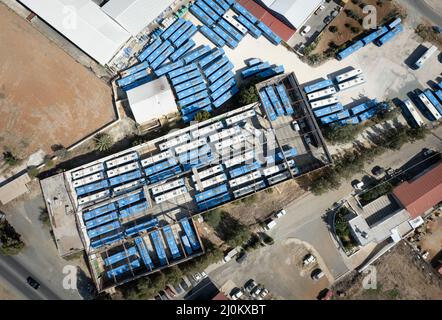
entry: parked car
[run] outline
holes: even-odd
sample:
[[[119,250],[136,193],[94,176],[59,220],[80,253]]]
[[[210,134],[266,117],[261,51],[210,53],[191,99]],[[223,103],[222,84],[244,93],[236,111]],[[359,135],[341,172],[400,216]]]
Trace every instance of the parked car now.
[[[385,169],[379,166],[375,166],[372,170],[373,175],[378,176],[383,175],[381,174],[385,173]]]
[[[239,288],[234,288],[231,292],[231,296],[232,300],[237,300],[243,296],[243,291]]]
[[[177,284],[173,286],[173,288],[175,291],[177,295],[179,295],[183,294],[185,290],[179,285],[181,284]]]
[[[308,25],[306,25],[305,27],[304,25],[302,32],[301,30],[301,35],[304,36],[306,36],[311,29],[312,28]]]
[[[165,289],[164,290],[167,295],[171,298],[173,298],[177,295],[176,291],[171,287],[173,286],[167,285]]]
[[[320,279],[324,276],[324,272],[320,269],[318,268],[312,271],[314,272],[311,273],[311,277],[314,281],[318,281]]]
[[[316,262],[316,257],[311,254],[309,254],[305,256],[303,260],[303,265],[306,266],[311,264],[315,262]]]
[[[159,291],[159,295],[162,301],[163,300],[169,300],[169,299],[164,291]]]
[[[202,273],[197,273],[193,275],[193,279],[197,282],[198,282],[207,277],[207,274],[204,272],[200,272]]]
[[[314,14],[316,15],[324,9],[325,9],[325,6],[324,5],[320,5],[317,10],[316,10]]]
[[[292,120],[292,125],[293,129],[299,132],[300,131],[300,127],[297,121],[298,120],[294,120],[293,122]]]
[[[266,221],[265,222],[265,230],[269,230],[276,226],[276,221],[275,221],[271,219],[270,219]]]
[[[434,152],[435,154],[435,151],[431,149],[426,148],[424,149],[423,150],[423,156],[426,157],[427,157],[433,154]]]
[[[236,260],[237,263],[241,264],[246,259],[247,255],[248,254],[244,251],[241,251],[237,257]]]
[[[327,25],[333,20],[333,17],[332,16],[328,16],[324,19],[323,23]]]
[[[258,287],[254,287],[256,288],[252,290],[251,295],[253,298],[257,298],[260,294],[263,289],[262,287],[256,286]]]
[[[357,190],[362,190],[364,186],[364,183],[362,181],[356,180],[355,180],[353,184],[353,187]]]
[[[252,279],[251,279],[247,281],[244,286],[245,290],[249,293],[251,293],[253,289],[257,287],[257,283]]]
[[[269,291],[269,290],[265,288],[261,291],[260,296],[262,298],[264,298],[268,295]]]
[[[182,280],[181,278],[180,286],[186,291],[187,291],[191,288],[192,284],[191,283],[186,276],[183,276]]]
[[[283,209],[279,211],[274,215],[276,218],[279,218],[287,214],[287,212]]]
[[[27,283],[33,288],[36,290],[38,290],[40,286],[40,285],[36,280],[29,276],[27,279]]]

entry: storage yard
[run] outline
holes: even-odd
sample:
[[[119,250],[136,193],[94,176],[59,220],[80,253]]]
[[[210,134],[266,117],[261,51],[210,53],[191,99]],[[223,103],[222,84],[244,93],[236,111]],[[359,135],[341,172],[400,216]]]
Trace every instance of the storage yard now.
[[[116,119],[112,103],[112,97],[110,88],[93,74],[77,63],[61,49],[51,42],[35,29],[26,21],[7,8],[4,4],[0,4],[1,29],[0,42],[2,67],[0,71],[1,82],[0,87],[0,149],[9,148],[18,158],[24,158],[41,149],[47,153],[51,153],[51,146],[57,144],[67,147],[112,121]]]
[[[202,251],[202,244],[193,245],[192,238],[197,242],[197,236],[191,237],[184,227],[191,246],[183,240],[182,244],[189,256],[183,255],[183,249],[178,253],[174,239],[182,239],[182,232],[177,225],[183,225],[183,219],[262,190],[329,164],[331,160],[311,111],[303,97],[296,78],[292,74],[267,81],[258,85],[268,87],[275,86],[285,109],[281,110],[276,121],[267,121],[268,115],[261,110],[258,104],[246,106],[119,153],[66,172],[62,174],[65,184],[55,189],[45,186],[52,183],[53,177],[41,181],[45,199],[53,199],[55,192],[60,200],[61,187],[67,194],[60,208],[70,207],[74,210],[81,238],[90,258],[99,288],[103,289],[121,283],[126,279],[157,270],[171,262],[176,263]],[[123,250],[121,246],[128,248],[137,235],[168,225],[176,232],[168,241],[170,256],[166,254],[160,240],[156,240],[158,232],[153,230],[150,234],[155,244],[156,255],[150,245],[143,262],[153,261],[153,266],[142,267],[137,259],[120,266],[114,271],[98,261],[96,257]],[[300,128],[294,128],[291,124],[295,116]],[[147,260],[148,255],[158,257],[159,264],[152,260]],[[272,97],[272,103],[277,103],[274,99],[278,99],[275,93]],[[53,228],[57,238],[57,228]]]

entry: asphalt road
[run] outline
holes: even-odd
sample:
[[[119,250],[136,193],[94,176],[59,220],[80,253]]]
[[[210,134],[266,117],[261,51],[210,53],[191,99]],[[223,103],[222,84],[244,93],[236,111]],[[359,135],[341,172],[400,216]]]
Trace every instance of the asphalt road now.
[[[425,0],[400,0],[399,2],[404,5],[410,9],[411,8],[415,10],[418,14],[426,18],[432,22],[436,25],[442,26],[442,12],[439,12],[428,4]]]
[[[60,258],[54,242],[50,235],[48,228],[40,223],[39,216],[44,203],[41,195],[39,187],[34,196],[13,203],[13,205],[2,207],[1,210],[5,213],[8,220],[21,236],[26,245],[25,249],[19,254],[13,257],[8,257],[0,256],[0,282],[3,277],[10,287],[12,292],[24,299],[56,299],[69,300],[81,298],[77,290],[67,289],[63,289],[63,280],[65,276],[62,269],[67,265],[75,265],[74,262],[64,260]],[[29,286],[26,281],[27,276],[31,276],[41,284],[40,288],[36,290]]]
[[[19,294],[23,299],[38,300],[60,300],[61,298],[43,283],[40,282],[39,278],[34,275],[28,270],[21,265],[15,258],[11,257],[0,256],[0,278],[11,286],[16,289],[14,291],[19,293]],[[26,280],[29,276],[33,277],[36,281],[40,283],[40,286],[38,290],[36,290],[29,285]]]

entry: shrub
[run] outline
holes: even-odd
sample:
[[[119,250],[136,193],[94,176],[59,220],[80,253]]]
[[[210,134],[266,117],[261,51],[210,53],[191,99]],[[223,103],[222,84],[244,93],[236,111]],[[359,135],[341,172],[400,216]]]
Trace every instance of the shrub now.
[[[328,28],[330,32],[335,33],[338,31],[338,27],[336,26],[331,26]]]
[[[195,116],[195,121],[200,122],[206,121],[206,120],[210,119],[211,116],[209,112],[205,110],[198,112]]]
[[[212,228],[216,229],[219,225],[221,221],[221,211],[217,209],[207,212],[206,214],[204,218],[204,219]]]
[[[105,133],[99,133],[94,137],[95,147],[96,150],[102,152],[107,151],[111,148],[113,144],[113,140],[111,136],[109,134]]]
[[[21,239],[21,237],[9,223],[4,219],[0,224],[0,241],[1,245],[0,249],[0,253],[4,255],[15,255],[19,253],[25,246],[24,242]]]
[[[11,166],[18,164],[18,158],[10,151],[7,151],[3,152],[3,158],[6,163]]]

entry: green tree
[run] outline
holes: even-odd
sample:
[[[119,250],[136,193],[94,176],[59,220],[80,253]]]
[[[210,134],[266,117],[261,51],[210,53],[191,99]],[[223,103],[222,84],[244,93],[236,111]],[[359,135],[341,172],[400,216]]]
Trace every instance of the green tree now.
[[[206,121],[207,120],[211,117],[209,112],[205,110],[198,112],[195,116],[195,121],[200,122]]]
[[[256,89],[255,85],[250,85],[247,87],[245,87],[241,89],[239,96],[239,101],[241,105],[246,105],[258,102],[259,100],[258,93]]]
[[[1,245],[0,249],[0,253],[4,255],[15,255],[19,253],[25,246],[24,242],[21,239],[21,237],[9,223],[5,220],[0,223],[0,241]]]
[[[17,164],[18,162],[18,158],[10,151],[7,151],[3,152],[3,158],[6,163],[11,166],[13,166]]]
[[[328,28],[330,32],[335,33],[338,31],[338,27],[336,26],[331,26]]]
[[[113,144],[113,140],[111,136],[109,134],[105,133],[99,133],[94,137],[95,147],[96,150],[102,152],[107,151],[111,148]]]
[[[216,229],[219,225],[221,221],[221,211],[217,209],[213,210],[212,210],[206,213],[204,219],[212,228]]]

